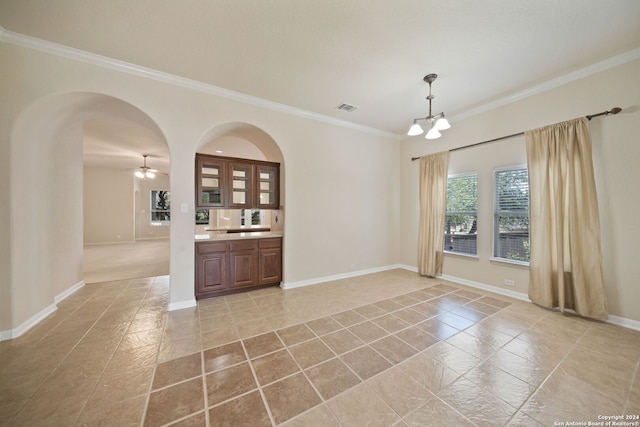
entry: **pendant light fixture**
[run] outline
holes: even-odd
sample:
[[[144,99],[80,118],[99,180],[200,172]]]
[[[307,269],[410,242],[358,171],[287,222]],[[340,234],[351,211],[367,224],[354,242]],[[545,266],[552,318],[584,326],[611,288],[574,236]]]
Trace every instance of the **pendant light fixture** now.
[[[443,112],[432,116],[432,100],[434,97],[431,93],[431,84],[437,79],[437,74],[428,74],[423,79],[429,86],[429,94],[426,98],[429,102],[429,114],[427,117],[414,119],[413,124],[406,135],[413,136],[422,134],[424,131],[422,126],[417,122],[423,120],[427,122],[428,128],[425,138],[428,139],[436,139],[441,136],[440,131],[451,128]]]

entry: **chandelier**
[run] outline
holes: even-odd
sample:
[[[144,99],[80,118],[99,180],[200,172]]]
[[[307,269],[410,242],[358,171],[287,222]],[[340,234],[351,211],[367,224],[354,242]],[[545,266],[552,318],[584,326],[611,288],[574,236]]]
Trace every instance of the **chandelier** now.
[[[440,130],[450,129],[450,125],[445,117],[443,112],[433,115],[432,112],[432,100],[434,97],[431,93],[431,83],[436,80],[438,74],[428,74],[423,79],[429,86],[429,94],[426,98],[429,102],[429,114],[427,117],[414,119],[413,124],[406,135],[413,136],[422,134],[424,131],[422,127],[417,121],[425,121],[428,126],[426,135],[425,136],[426,139],[438,139],[441,135]]]

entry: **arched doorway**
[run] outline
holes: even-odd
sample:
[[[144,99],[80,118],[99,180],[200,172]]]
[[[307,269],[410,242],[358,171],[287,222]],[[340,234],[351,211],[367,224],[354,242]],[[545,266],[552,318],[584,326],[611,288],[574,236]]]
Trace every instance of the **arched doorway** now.
[[[10,203],[12,228],[11,253],[12,283],[28,284],[30,286],[12,286],[11,309],[21,311],[14,313],[14,319],[20,321],[35,313],[42,313],[43,308],[52,306],[52,302],[82,286],[83,239],[83,126],[88,121],[101,118],[110,118],[130,121],[145,127],[166,145],[166,140],[157,124],[144,112],[127,102],[104,94],[81,92],[55,94],[40,99],[25,109],[15,122],[11,137]]]

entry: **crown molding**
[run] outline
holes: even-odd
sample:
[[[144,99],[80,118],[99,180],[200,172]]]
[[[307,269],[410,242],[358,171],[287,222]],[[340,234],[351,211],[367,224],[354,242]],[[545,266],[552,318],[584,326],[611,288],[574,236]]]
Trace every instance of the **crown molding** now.
[[[464,111],[450,116],[451,121],[462,120],[529,97],[572,82],[598,73],[614,67],[640,59],[640,48],[636,48],[631,50],[595,63],[575,71],[571,72],[518,92]]]
[[[88,64],[153,80],[172,85],[213,95],[259,107],[350,129],[366,133],[396,139],[400,139],[397,134],[339,119],[275,102],[179,76],[78,49],[10,31],[0,27],[0,42],[12,44]]]

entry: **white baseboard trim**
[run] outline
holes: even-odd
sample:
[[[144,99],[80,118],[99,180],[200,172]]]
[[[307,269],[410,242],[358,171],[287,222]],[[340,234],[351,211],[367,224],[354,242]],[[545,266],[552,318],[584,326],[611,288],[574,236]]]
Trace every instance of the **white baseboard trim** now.
[[[613,315],[609,315],[607,321],[609,323],[624,327],[631,329],[640,331],[640,321],[635,320],[617,316]]]
[[[85,285],[84,279],[57,295],[54,297],[54,303],[48,306],[15,328],[8,330],[0,331],[0,341],[18,338],[57,310],[57,305],[62,301],[74,293]]]
[[[530,302],[528,295],[520,292],[511,291],[506,289],[502,289],[497,287],[449,275],[442,275],[437,277],[439,277],[445,280],[461,284],[510,297],[524,301]],[[624,327],[626,328],[640,331],[640,321],[635,320],[609,314],[606,323],[608,323]],[[573,313],[573,310],[566,310]]]
[[[453,276],[443,274],[438,277],[451,282],[458,283],[464,285],[506,296],[520,300],[530,302],[530,300],[527,294],[506,289],[502,289],[498,287],[489,285],[483,283],[470,280]]]
[[[198,304],[197,303],[195,299],[190,300],[178,302],[172,302],[168,304],[168,306],[167,310],[169,311],[173,311],[188,308],[194,307]]]
[[[280,286],[284,290],[313,285],[326,282],[344,279],[390,270],[403,267],[398,264],[386,266],[379,267],[334,275],[320,277],[318,278],[304,280],[293,282],[283,282]]]
[[[83,287],[85,284],[84,280],[81,280],[81,281],[77,283],[71,287],[54,297],[54,303],[57,304],[68,297],[75,292]]]

